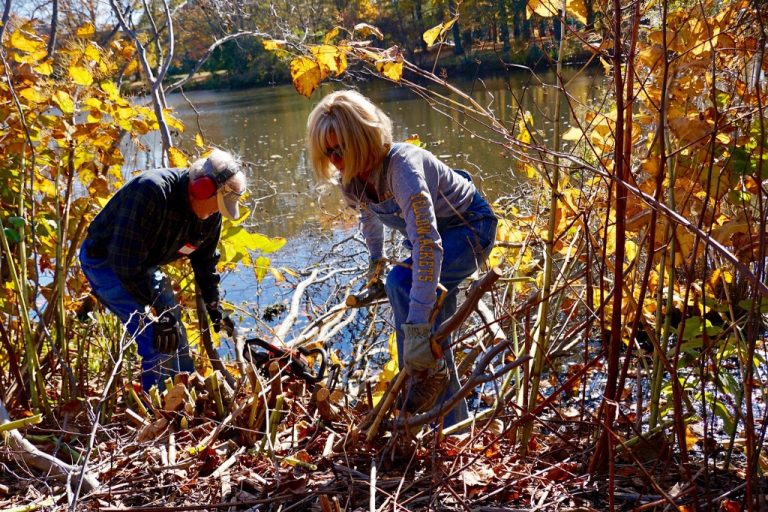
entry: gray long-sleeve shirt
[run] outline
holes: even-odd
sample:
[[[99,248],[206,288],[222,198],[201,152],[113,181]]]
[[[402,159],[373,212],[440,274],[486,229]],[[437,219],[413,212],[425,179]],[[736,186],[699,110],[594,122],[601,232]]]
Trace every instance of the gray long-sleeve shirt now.
[[[455,172],[428,151],[407,143],[395,143],[383,165],[371,172],[366,183],[357,177],[341,189],[349,206],[359,209],[361,228],[372,259],[383,257],[383,228],[384,224],[399,231],[411,242],[413,263],[413,282],[410,294],[410,304],[407,323],[427,323],[435,301],[436,288],[439,281],[443,255],[442,241],[438,228],[439,220],[453,217],[465,211],[471,203],[476,190],[472,182]]]

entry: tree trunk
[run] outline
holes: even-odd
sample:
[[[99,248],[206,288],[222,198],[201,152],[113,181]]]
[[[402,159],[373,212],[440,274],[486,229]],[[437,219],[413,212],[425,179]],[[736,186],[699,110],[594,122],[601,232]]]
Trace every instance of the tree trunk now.
[[[419,36],[418,39],[420,48],[424,53],[427,49],[427,44],[421,36],[425,30],[423,18],[422,5],[421,0],[416,0],[414,3],[414,17]]]
[[[460,25],[459,20],[452,26],[452,34],[454,42],[454,55],[460,55],[464,53],[464,51],[462,47]],[[455,0],[449,0],[448,6],[450,15],[452,18],[458,15],[458,9]]]
[[[507,0],[499,0],[499,21],[501,41],[503,46],[503,51],[509,51],[510,47],[509,36],[508,17],[507,4]]]

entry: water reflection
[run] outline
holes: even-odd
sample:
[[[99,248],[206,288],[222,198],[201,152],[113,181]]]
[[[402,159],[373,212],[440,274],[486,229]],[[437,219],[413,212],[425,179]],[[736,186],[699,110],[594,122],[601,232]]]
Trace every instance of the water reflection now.
[[[194,155],[194,135],[199,131],[207,142],[238,153],[250,164],[249,187],[253,212],[251,222],[258,231],[271,236],[300,237],[308,228],[307,222],[316,223],[319,213],[332,216],[341,215],[340,197],[330,188],[318,189],[307,163],[304,142],[306,120],[314,104],[324,95],[340,86],[336,84],[325,84],[309,99],[299,96],[291,85],[240,91],[209,91],[169,95],[169,103],[187,128],[179,139],[181,148]],[[432,152],[454,167],[468,169],[490,200],[506,194],[515,179],[515,161],[502,149],[500,136],[468,118],[465,114],[430,108],[426,101],[406,89],[379,81],[359,84],[360,89],[393,118],[396,139],[401,140],[416,133]],[[553,127],[556,76],[551,72],[535,76],[523,72],[506,78],[498,77],[475,82],[457,81],[452,83],[463,91],[470,91],[478,103],[491,109],[507,128],[512,129],[520,120],[522,111],[531,111],[542,141],[550,137]],[[585,72],[566,71],[569,93],[576,104],[589,104],[604,88],[605,77],[597,70]],[[159,166],[159,138],[146,140],[147,147],[155,149],[133,156],[127,165],[133,169]],[[562,124],[571,123],[572,114],[565,106]],[[460,129],[459,125],[469,126],[470,132]]]

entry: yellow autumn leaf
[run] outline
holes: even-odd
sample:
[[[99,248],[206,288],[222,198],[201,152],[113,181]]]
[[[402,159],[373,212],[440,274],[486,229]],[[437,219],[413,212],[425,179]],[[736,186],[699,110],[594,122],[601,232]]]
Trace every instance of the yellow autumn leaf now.
[[[583,137],[583,133],[581,129],[577,127],[571,127],[562,135],[562,139],[566,141],[578,141]]]
[[[46,102],[49,97],[42,93],[38,88],[34,87],[29,87],[19,91],[18,95],[26,100],[31,103],[41,104]]]
[[[418,147],[425,147],[425,145],[420,139],[419,135],[417,134],[412,134],[412,135],[405,139],[404,142],[407,143],[414,145]]]
[[[323,39],[324,44],[329,44],[337,37],[340,32],[340,28],[336,25],[335,27],[325,34],[324,38]]]
[[[275,282],[279,284],[285,281],[285,278],[280,270],[270,266],[269,270],[272,275],[275,279]]]
[[[542,17],[550,17],[556,14],[560,4],[559,1],[551,0],[528,0],[526,7],[526,18],[529,20],[534,13]]]
[[[274,51],[280,49],[284,47],[287,42],[283,40],[279,40],[271,39],[269,40],[263,40],[262,43],[265,50],[270,51]]]
[[[11,47],[19,51],[32,54],[45,51],[46,47],[45,42],[40,38],[32,33],[26,31],[27,25],[25,25],[12,33],[10,39]]]
[[[100,87],[107,95],[109,99],[113,101],[117,101],[121,99],[121,97],[118,89],[114,83],[110,81],[105,81],[100,83]]]
[[[401,59],[396,61],[381,61],[376,63],[377,70],[383,75],[388,78],[398,83],[402,77],[403,71],[403,63]]]
[[[360,33],[363,37],[367,37],[372,34],[379,39],[383,39],[383,35],[381,31],[376,27],[372,25],[365,23],[359,23],[354,26],[354,31]]]
[[[653,68],[659,65],[664,57],[664,52],[661,47],[654,46],[650,46],[645,48],[639,52],[638,57],[642,63],[649,67],[649,68]]]
[[[567,0],[566,6],[567,16],[570,17],[583,24],[587,24],[587,12],[586,5],[584,0]]]
[[[324,44],[325,45],[313,46],[309,48],[319,66],[321,73],[321,80],[324,79],[331,73],[338,77],[347,67],[346,54],[337,47],[332,45]]]
[[[518,131],[517,140],[524,144],[531,144],[531,135],[528,127],[531,124],[528,122],[528,116],[530,115],[527,111],[524,116],[519,120],[518,125]]]
[[[422,36],[423,40],[427,43],[427,45],[431,47],[439,36],[441,32],[443,26],[441,22],[441,24],[431,28],[424,32]]]
[[[259,256],[254,263],[254,272],[258,283],[261,283],[265,276],[270,266],[270,259],[263,256]]]
[[[266,253],[271,253],[276,251],[283,247],[287,241],[284,237],[275,237],[271,238],[258,233],[250,234],[250,236],[246,243],[247,248],[251,250],[257,250]]]
[[[390,335],[388,339],[388,350],[390,357],[390,361],[395,362],[395,372],[397,369],[398,353],[398,349],[396,341],[396,336],[394,330]]]
[[[174,147],[170,147],[168,150],[168,156],[171,167],[182,168],[186,168],[188,164],[188,160],[182,151]]]
[[[322,73],[320,67],[316,61],[311,58],[305,56],[301,56],[291,60],[290,65],[290,70],[293,84],[299,94],[308,97],[317,89],[322,79]]]
[[[537,172],[536,168],[529,164],[525,164],[524,168],[526,177],[530,179],[537,177],[539,173]]]
[[[85,23],[77,28],[75,33],[78,38],[88,38],[92,37],[95,33],[95,28],[93,24],[89,23]]]
[[[690,425],[686,427],[685,443],[688,450],[692,450],[700,438],[692,428]]]
[[[168,126],[173,129],[179,131],[177,132],[183,133],[185,129],[183,123],[172,115],[172,109],[164,109],[163,111],[165,120]]]
[[[288,52],[285,50],[286,40],[281,40],[271,39],[269,40],[263,40],[262,43],[263,47],[268,51],[274,52],[278,58],[282,58],[286,56]]]
[[[292,269],[285,267],[281,267],[281,270],[285,273],[295,278],[299,278],[300,274]]]
[[[84,86],[90,86],[93,82],[93,77],[91,73],[87,68],[80,66],[69,66],[68,71],[69,75],[76,84]]]
[[[138,61],[136,59],[132,59],[128,64],[124,70],[123,73],[125,76],[129,76],[137,72],[139,67],[138,65]]]
[[[99,99],[92,97],[85,99],[84,104],[89,107],[95,109],[100,110],[103,108],[103,104]]]
[[[202,135],[199,132],[195,134],[195,143],[196,147],[201,148],[205,146]]]
[[[424,32],[422,37],[428,46],[432,46],[438,38],[442,36],[446,33],[451,29],[458,19],[458,15],[452,19],[446,22],[440,24]]]
[[[453,26],[458,20],[459,16],[457,15],[452,19],[448,21],[443,23],[443,31],[444,33],[451,29]]]
[[[90,43],[85,47],[84,51],[84,55],[89,59],[94,62],[101,62],[101,55],[99,47],[94,43]]]
[[[62,90],[58,90],[53,94],[52,98],[61,111],[65,114],[72,114],[74,111],[74,102],[70,96],[67,92]]]
[[[34,65],[34,70],[38,73],[44,76],[49,76],[53,73],[53,68],[50,60],[47,60],[35,66]]]

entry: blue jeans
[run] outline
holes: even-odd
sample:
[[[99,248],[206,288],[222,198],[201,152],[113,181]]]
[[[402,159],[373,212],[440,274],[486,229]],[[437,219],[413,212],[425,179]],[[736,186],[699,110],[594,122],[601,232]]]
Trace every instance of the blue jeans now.
[[[156,351],[153,343],[154,331],[153,324],[149,322],[144,307],[127,291],[108,264],[106,258],[89,257],[87,253],[88,240],[83,243],[79,254],[82,271],[88,280],[93,292],[105,306],[117,316],[125,326],[128,335],[136,340],[139,354],[142,359],[142,386],[147,392],[153,384],[162,389],[165,378],[172,376],[180,371],[189,372],[194,371],[194,365],[190,355],[186,333],[181,318],[181,308],[177,303],[167,277],[157,268],[152,273],[152,283],[156,298],[153,306],[157,312],[171,310],[181,326],[182,337],[176,354],[167,354]]]
[[[490,253],[493,246],[498,221],[487,202],[477,192],[474,199],[466,212],[459,217],[438,221],[438,230],[442,239],[443,259],[440,274],[440,283],[447,289],[447,295],[433,325],[433,332],[457,310],[457,296],[459,284],[480,268]],[[402,325],[407,320],[410,302],[410,292],[412,281],[412,270],[406,266],[396,265],[388,273],[385,285],[389,301],[393,311],[397,342],[399,367],[403,368],[403,336]],[[460,385],[449,337],[443,343],[444,355],[450,376],[449,388],[440,399],[445,400],[459,390]],[[443,424],[447,427],[466,419],[468,415],[466,402],[463,400],[445,416]],[[412,258],[407,258],[404,263],[412,265]]]

